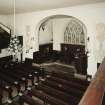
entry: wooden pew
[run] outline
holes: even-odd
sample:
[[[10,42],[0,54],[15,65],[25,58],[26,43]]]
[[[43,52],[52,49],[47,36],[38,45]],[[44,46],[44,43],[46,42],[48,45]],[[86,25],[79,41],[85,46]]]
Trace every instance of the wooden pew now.
[[[12,70],[8,70],[8,69],[5,70],[1,69],[0,72],[4,73],[4,75],[7,75],[11,77],[16,81],[17,81],[21,84],[22,83],[23,84],[25,80],[25,78],[24,80],[22,75],[17,75],[17,73]]]
[[[25,83],[26,89],[27,87],[27,82],[28,84],[27,80],[30,80],[33,82],[33,78],[34,79],[32,74],[28,72],[22,70],[22,69],[14,68],[16,69],[12,70],[13,72],[21,76],[21,79],[25,78],[24,79],[26,80]]]
[[[26,71],[26,73],[20,70],[16,69],[13,70],[11,70],[11,71],[15,77],[19,79],[19,77],[21,82],[22,80],[22,84],[26,85],[25,86],[25,89],[27,89],[28,80],[27,82],[27,80],[31,77],[29,76],[30,74],[29,75]],[[17,76],[15,76],[16,73]]]
[[[23,72],[21,73],[21,72],[19,72],[18,70],[14,69],[14,67],[11,69],[11,67],[0,68],[0,72],[4,73],[4,75],[6,75],[12,77],[14,81],[14,80],[19,82],[19,84],[24,84],[25,86],[27,88],[26,86],[26,82],[28,82],[26,81],[26,77],[25,77]],[[8,66],[8,65],[7,65]],[[23,74],[22,73],[23,73]]]
[[[51,96],[56,98],[62,100],[67,103],[78,103],[80,100],[80,98],[75,97],[71,95],[69,95],[61,91],[55,89],[42,84],[38,84],[40,85],[36,86],[36,89],[41,90],[47,94],[51,95]]]
[[[26,72],[26,70],[29,74],[30,73],[35,77],[37,77],[37,82],[39,82],[39,77],[44,78],[45,76],[45,72],[44,68],[40,66],[37,66],[33,65],[35,66],[29,65],[24,64],[22,65],[17,65],[18,67],[16,68],[21,69],[22,69],[22,71]],[[34,85],[34,84],[33,83],[33,85]]]
[[[52,72],[51,76],[52,75],[54,77],[58,77],[66,80],[75,82],[86,86],[90,86],[89,85],[90,82],[86,80],[78,79],[80,78],[75,78],[74,76],[70,75],[67,73],[56,72]]]
[[[42,91],[38,90],[34,88],[35,89],[30,90],[28,93],[28,95],[37,97],[42,100],[44,101],[44,105],[48,104],[55,105],[69,105],[69,104],[61,100],[55,98],[49,95]]]
[[[40,70],[33,68],[25,66],[27,67],[20,66],[22,67],[18,67],[21,69],[25,72],[27,72],[31,74],[33,78],[32,81],[33,86],[34,85],[33,80],[35,76],[37,78],[37,82],[39,82]]]
[[[31,75],[31,79],[30,76],[29,77],[31,80],[32,80],[32,84],[34,85],[33,80],[35,76],[37,78],[37,81],[39,81],[40,70],[38,70],[38,68],[37,69],[36,68],[32,68],[31,66],[28,66],[26,64],[23,64],[23,65],[18,65],[15,68],[18,69],[20,72],[22,71],[24,74],[28,74]],[[21,70],[21,71],[20,70]]]
[[[13,80],[18,82],[18,84],[14,86],[17,88],[17,91],[15,95],[19,93],[21,91],[25,91],[27,88],[27,82],[26,78],[21,75],[20,75],[17,73],[13,72],[10,70],[4,70],[1,72],[5,74],[4,75],[8,76],[13,78]],[[13,89],[13,94],[14,92],[14,87]],[[11,87],[13,87],[12,84]]]
[[[41,77],[44,77],[44,73],[45,75],[44,70],[42,67],[40,67],[29,65],[23,64],[23,66],[18,66],[18,68],[20,68],[35,75],[36,76],[39,74]],[[37,71],[37,75],[34,74],[36,74]]]
[[[42,70],[38,70],[41,68],[33,67],[32,65],[28,65],[28,66],[25,64],[18,64],[13,67],[12,65],[12,69],[9,69],[13,72],[11,74],[11,72],[7,74],[9,74],[14,78],[19,80],[21,78],[22,81],[24,77],[25,81],[26,79],[25,84],[26,89],[27,88],[26,84],[27,86],[26,82],[27,84],[27,79],[30,79],[32,81],[32,85],[34,85],[34,77],[37,77],[37,83],[39,80],[39,75],[41,72],[40,71]],[[7,69],[5,70],[9,72],[9,70]],[[3,72],[5,72],[4,70]],[[14,64],[13,63],[13,65],[14,65]],[[6,73],[7,73],[7,72],[6,71]],[[17,74],[19,75],[16,75]]]
[[[11,86],[15,86],[17,88],[17,92],[21,91],[20,90],[20,85],[18,81],[16,81],[11,77],[7,75],[5,77],[5,74],[1,72],[0,73],[0,79],[5,82]]]
[[[19,105],[19,103],[17,102],[11,102],[13,103],[8,103],[8,105]]]
[[[74,82],[66,80],[61,78],[55,77],[48,75],[45,77],[49,78],[47,79],[55,82],[60,83],[64,85],[66,85],[70,87],[72,87],[76,89],[78,89],[84,91],[87,89],[87,86]]]
[[[8,68],[15,72],[23,74],[29,79],[31,79],[34,86],[33,80],[35,76],[36,78],[37,76],[37,81],[39,81],[39,75],[42,74],[40,68],[41,67],[35,67],[31,65],[33,64],[27,64],[23,63],[11,64],[13,63],[9,64],[12,65]],[[31,75],[31,76],[30,77],[30,75]]]
[[[8,99],[12,99],[12,91],[13,91],[11,87],[7,84],[5,83],[1,80],[0,81],[0,103],[2,104],[3,103],[2,100],[4,96],[3,92],[4,93],[5,91],[8,95],[8,97],[7,95]]]
[[[43,105],[43,104],[37,101],[36,101],[29,96],[27,95],[22,95],[21,97],[20,95],[19,101],[19,105],[24,105],[24,103],[27,103],[29,105]]]
[[[37,71],[37,72],[41,73],[41,68],[40,70],[41,66],[37,65],[39,66],[35,66],[34,64],[28,64],[22,63],[24,64],[16,65],[17,69],[19,67],[20,69],[20,67],[24,69],[24,68],[28,71],[33,72]]]
[[[1,83],[0,88],[2,91],[6,91],[8,94],[8,98],[11,99],[12,99],[12,91],[13,91],[11,87],[12,86],[10,86],[6,84],[2,84]]]
[[[79,88],[74,88],[70,86],[65,85],[60,83],[57,83],[57,82],[46,79],[45,81],[42,81],[43,84],[53,88],[61,91],[67,93],[65,94],[69,94],[72,95],[76,97],[80,97],[81,98],[84,92],[84,91],[77,89]]]

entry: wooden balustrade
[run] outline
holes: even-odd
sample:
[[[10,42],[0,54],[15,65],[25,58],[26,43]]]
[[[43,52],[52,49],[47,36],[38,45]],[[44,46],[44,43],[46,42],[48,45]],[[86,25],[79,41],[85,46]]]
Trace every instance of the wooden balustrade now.
[[[105,90],[105,57],[104,59],[98,70],[95,75],[88,88],[85,93],[83,97],[78,105],[102,105],[102,102]]]

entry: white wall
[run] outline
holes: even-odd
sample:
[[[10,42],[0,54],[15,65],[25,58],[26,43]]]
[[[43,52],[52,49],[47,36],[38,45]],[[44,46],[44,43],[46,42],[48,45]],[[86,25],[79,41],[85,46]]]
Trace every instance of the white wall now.
[[[44,25],[45,26],[41,25],[41,28],[39,30],[39,35],[38,33],[39,37],[39,44],[41,44],[50,43],[53,38],[53,32],[52,34],[53,30],[52,31],[53,27],[53,21],[51,20],[46,21],[48,22],[43,23]],[[43,30],[43,28],[44,28],[44,29]]]
[[[51,43],[52,41],[50,40],[53,40],[54,45],[53,43],[53,49],[56,50],[61,50],[60,46],[61,45],[59,44],[64,42],[64,32],[66,28],[66,27],[68,24],[71,18],[71,17],[66,18],[62,17],[63,18],[56,18],[56,17],[52,19],[48,19],[46,23],[45,29],[44,32],[42,28],[40,28],[39,35],[39,44]]]
[[[0,15],[0,22],[7,26],[8,27],[12,30],[12,34],[13,32],[13,26],[14,24],[13,15]]]
[[[101,3],[91,4],[86,5],[70,7],[67,8],[55,9],[44,11],[28,13],[20,14],[16,14],[16,33],[20,35],[23,35],[24,39],[24,59],[26,57],[33,57],[32,52],[37,51],[39,46],[38,45],[38,26],[40,25],[40,21],[41,21],[47,17],[49,16],[62,14],[63,15],[67,15],[75,17],[84,23],[87,29],[87,36],[91,37],[90,38],[90,40],[88,44],[88,48],[90,52],[88,62],[88,73],[94,75],[97,69],[97,64],[98,60],[99,62],[103,59],[100,60],[95,57],[96,53],[94,49],[95,47],[95,45],[97,45],[95,37],[97,33],[96,29],[96,25],[99,23],[105,23],[105,2]],[[30,36],[34,38],[33,39],[30,43],[32,45],[32,49],[30,49],[29,53],[27,53],[25,52],[27,48],[26,49],[25,43],[28,43],[25,41],[26,39],[26,29],[27,25],[31,27],[30,30]],[[60,38],[60,34],[59,34],[56,36],[55,34],[55,38],[56,40]],[[56,43],[56,47],[57,45],[59,50],[59,43]],[[100,52],[98,52],[99,54],[97,55],[100,55]],[[58,28],[59,30],[59,27],[55,27]],[[56,48],[57,50],[57,47]]]
[[[64,33],[67,26],[71,18],[59,18],[61,19],[57,18],[59,19],[54,19],[53,22],[53,41],[54,45],[53,43],[53,49],[56,50],[61,50],[61,48],[60,44],[64,42]]]
[[[0,15],[0,23],[3,23],[5,25],[8,23],[7,18],[5,15]]]

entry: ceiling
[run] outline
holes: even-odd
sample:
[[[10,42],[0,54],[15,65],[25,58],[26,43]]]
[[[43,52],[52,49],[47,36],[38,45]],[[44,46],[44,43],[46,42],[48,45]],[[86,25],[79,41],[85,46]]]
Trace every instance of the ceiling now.
[[[80,5],[94,3],[100,2],[104,2],[105,0],[15,0],[15,3],[16,13],[20,13],[29,12],[36,11],[45,10],[59,8],[69,7],[71,6]],[[13,8],[14,0],[0,0],[0,14],[9,14],[13,13]]]

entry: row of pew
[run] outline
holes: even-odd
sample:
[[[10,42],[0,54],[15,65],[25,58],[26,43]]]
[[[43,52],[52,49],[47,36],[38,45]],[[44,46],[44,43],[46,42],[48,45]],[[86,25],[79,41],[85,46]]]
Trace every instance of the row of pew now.
[[[51,75],[47,75],[45,79],[43,79],[37,84],[35,84],[35,86],[29,89],[26,94],[21,95],[18,103],[20,104],[18,105],[24,105],[24,103],[27,103],[29,105],[50,105],[48,104],[53,105],[78,105],[79,102],[84,93],[87,88],[87,87],[89,84],[89,82],[88,81],[84,81],[79,79],[73,79],[73,77],[69,80],[68,80],[64,78],[59,78],[60,74],[57,73],[52,73]],[[59,76],[57,78],[55,75],[56,74]],[[77,81],[81,81],[82,82],[81,84]],[[28,96],[28,98],[26,101],[25,97],[27,98]],[[84,85],[82,84],[83,82],[84,84]],[[32,101],[29,100],[34,100]]]
[[[10,99],[12,100],[13,98],[19,94],[19,92],[24,91],[26,90],[28,86],[33,86],[35,82],[38,82],[39,80],[39,76],[43,78],[43,70],[38,67],[33,67],[32,65],[24,63],[17,63],[11,62],[7,64],[5,61],[6,64],[0,66],[0,102],[1,104],[4,103]],[[6,99],[3,103],[3,93],[7,94],[7,100]]]
[[[90,82],[86,79],[76,78],[74,74],[64,73],[66,72],[60,72],[54,71],[49,73],[43,68],[39,66],[32,66],[31,64],[23,63],[8,63],[7,65],[0,67],[0,105],[2,104],[5,105],[78,105],[79,102],[84,93],[89,85]],[[4,90],[8,95],[7,94],[7,98],[3,103],[3,94]],[[13,94],[14,93],[16,94]]]

